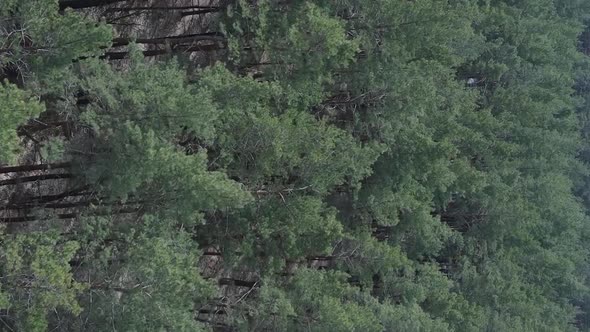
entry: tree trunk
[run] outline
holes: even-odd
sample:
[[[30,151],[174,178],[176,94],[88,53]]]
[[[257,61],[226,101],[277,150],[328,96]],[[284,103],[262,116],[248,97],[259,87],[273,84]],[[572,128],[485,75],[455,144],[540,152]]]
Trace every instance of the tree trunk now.
[[[63,163],[45,164],[30,165],[26,165],[10,166],[0,167],[0,174],[12,173],[21,172],[25,172],[41,170],[59,169],[68,168],[72,165],[68,161]]]
[[[172,51],[183,52],[200,52],[198,51],[208,52],[221,50],[226,48],[216,45],[196,45],[194,46],[183,46],[174,48]],[[123,51],[119,52],[107,52],[99,58],[113,60],[118,60],[125,59],[129,52],[127,51]],[[162,55],[166,54],[171,51],[167,49],[158,49],[156,50],[151,50],[143,51],[143,55],[146,57]]]
[[[220,278],[218,282],[219,285],[224,285],[242,287],[252,288],[256,285],[257,281],[251,281],[239,280],[231,278]]]
[[[221,8],[217,7],[212,7],[209,9],[205,9],[190,11],[182,12],[181,15],[183,17],[192,16],[196,16],[205,14],[218,12],[221,11]]]
[[[168,7],[164,6],[142,7],[126,7],[110,8],[105,11],[106,13],[113,12],[139,11],[161,11],[184,10],[203,10],[218,11],[222,9],[221,7],[209,6],[200,6],[196,5],[194,6],[170,6]]]
[[[17,184],[30,182],[47,180],[58,179],[72,178],[72,174],[46,174],[42,175],[39,175],[15,178],[3,180],[0,181],[0,186]]]
[[[138,38],[134,40],[131,38],[114,38],[112,47],[116,47],[125,46],[133,42],[141,44],[165,44],[169,42],[184,43],[188,43],[200,41],[217,41],[224,42],[225,40],[222,34],[215,32],[209,32],[211,33],[192,34],[172,36],[153,38]]]
[[[59,0],[59,9],[63,11],[67,8],[78,9],[88,8],[108,5],[110,4],[128,1],[126,0]]]
[[[228,313],[224,310],[226,309],[199,309],[198,312],[200,314],[204,314],[221,315],[225,315]]]
[[[39,208],[52,209],[62,209],[82,207],[87,207],[91,205],[102,206],[118,206],[122,207],[132,205],[145,203],[143,201],[129,202],[124,204],[115,202],[116,203],[101,203],[101,199],[94,199],[87,201],[68,202],[56,203],[50,203],[46,204],[34,202],[34,203],[15,204],[6,206],[1,208],[0,209],[5,210],[19,210]]]
[[[42,219],[35,216],[24,216],[22,217],[12,217],[0,218],[0,223],[20,223],[32,221],[43,220],[48,220],[46,219]],[[102,216],[114,214],[118,214],[135,213],[140,211],[140,208],[126,208],[114,211],[95,212],[87,216]],[[62,214],[58,214],[54,217],[57,219],[74,219],[79,217],[81,215],[78,213],[66,213]]]
[[[89,195],[91,193],[84,191],[90,187],[84,185],[83,187],[71,190],[60,194],[52,195],[42,195],[38,196],[28,197],[25,203],[31,202],[42,203],[46,203],[58,200],[69,197]]]

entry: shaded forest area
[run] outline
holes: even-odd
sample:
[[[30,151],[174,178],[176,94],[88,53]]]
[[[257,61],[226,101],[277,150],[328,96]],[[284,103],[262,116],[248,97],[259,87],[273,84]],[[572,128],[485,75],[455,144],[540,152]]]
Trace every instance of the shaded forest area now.
[[[590,6],[584,0],[85,0],[1,0],[0,9],[0,331],[578,331],[590,331],[590,59]]]

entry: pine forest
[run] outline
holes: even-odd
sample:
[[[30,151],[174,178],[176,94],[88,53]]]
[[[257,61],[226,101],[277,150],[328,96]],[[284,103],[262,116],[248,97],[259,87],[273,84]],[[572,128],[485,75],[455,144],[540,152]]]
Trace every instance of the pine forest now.
[[[157,332],[198,331],[436,332],[449,331],[525,332],[590,331],[590,2],[586,0],[0,0],[0,332],[103,331]]]

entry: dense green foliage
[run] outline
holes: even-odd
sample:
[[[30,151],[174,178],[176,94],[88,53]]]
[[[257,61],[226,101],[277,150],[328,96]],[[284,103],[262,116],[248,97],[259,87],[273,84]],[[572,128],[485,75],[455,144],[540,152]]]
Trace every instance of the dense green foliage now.
[[[132,1],[12,0],[0,2],[0,164],[0,308],[0,330],[41,331],[590,331],[590,25],[590,8],[581,1],[547,0],[367,0],[226,1],[216,7],[199,7],[197,13],[176,12],[187,8]],[[205,16],[208,27],[173,37],[133,36],[121,20],[157,25],[163,17]]]

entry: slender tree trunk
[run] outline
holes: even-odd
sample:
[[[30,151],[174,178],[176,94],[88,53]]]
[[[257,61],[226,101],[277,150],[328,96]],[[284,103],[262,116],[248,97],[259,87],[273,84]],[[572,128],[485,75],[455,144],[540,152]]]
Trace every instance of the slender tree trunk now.
[[[57,122],[51,122],[47,123],[39,122],[35,124],[23,125],[19,127],[19,130],[22,129],[26,130],[32,133],[33,133],[46,129],[58,127],[67,125],[71,124],[67,121],[59,121]]]
[[[66,8],[79,9],[103,6],[120,2],[124,2],[128,0],[59,0],[59,6],[60,10],[65,10]]]
[[[218,282],[219,285],[224,285],[242,287],[252,288],[256,285],[257,281],[249,281],[241,280],[230,278],[220,278]]]
[[[109,19],[108,24],[118,24],[122,25],[127,24],[134,24],[132,23],[114,23],[127,18],[139,16],[152,9],[147,7],[142,10],[135,10],[129,11],[125,14]],[[205,8],[210,8],[208,9],[202,9],[198,10],[186,11],[180,13],[180,17],[185,17],[203,15],[205,14],[219,12],[222,8],[214,7],[202,7]],[[119,9],[117,8],[113,8],[114,10]],[[175,14],[170,14],[173,15]]]
[[[46,203],[48,204],[34,202],[29,204],[28,203],[22,204],[16,204],[10,205],[0,208],[0,210],[19,210],[39,208],[52,209],[63,209],[83,207],[87,207],[91,205],[102,206],[112,206],[127,207],[131,205],[141,204],[145,202],[142,201],[130,202],[124,204],[116,202],[114,203],[101,203],[101,200],[97,199],[86,201],[69,202],[53,203]]]
[[[30,165],[26,165],[10,166],[0,167],[0,174],[12,173],[21,172],[25,172],[41,170],[45,170],[58,169],[68,168],[72,165],[68,162],[63,163],[45,164]]]
[[[22,217],[12,217],[0,218],[0,223],[21,223],[33,221],[44,220],[49,220],[47,219],[43,219],[36,216],[24,216]],[[102,216],[114,214],[121,214],[136,213],[140,211],[140,208],[125,208],[114,211],[102,212],[95,212],[87,216]],[[74,219],[80,217],[80,213],[63,213],[65,214],[59,214],[55,215],[55,219]]]
[[[222,34],[215,32],[210,32],[208,33],[196,34],[192,34],[172,36],[153,38],[138,38],[134,40],[131,38],[114,38],[112,47],[116,47],[125,46],[133,42],[141,44],[154,44],[179,43],[187,43],[201,41],[217,41],[224,42],[225,40]]]
[[[306,258],[308,262],[315,261],[332,261],[336,259],[338,257],[334,256],[330,255],[331,256],[309,256]]]
[[[105,13],[114,12],[139,11],[162,11],[185,10],[211,10],[218,11],[222,9],[221,7],[209,6],[200,6],[196,5],[194,6],[170,6],[168,7],[164,6],[142,7],[126,7],[110,8],[105,11]]]
[[[200,314],[204,314],[221,315],[225,315],[228,313],[223,309],[199,309],[198,312]]]
[[[195,320],[206,324],[210,327],[214,328],[214,331],[225,332],[231,332],[236,330],[228,324],[226,323],[216,322],[209,319],[206,319],[197,317]]]
[[[211,13],[213,13],[221,11],[221,8],[217,7],[212,7],[209,9],[205,9],[190,11],[186,11],[181,13],[181,17],[196,16]]]
[[[44,195],[31,197],[26,200],[29,202],[46,203],[58,200],[69,197],[89,195],[90,193],[85,191],[90,187],[88,186],[84,186],[79,188],[73,189],[63,193],[54,195]]]
[[[9,185],[19,184],[23,183],[39,181],[47,180],[60,179],[71,178],[73,174],[46,174],[42,175],[39,175],[15,178],[3,180],[0,181],[0,186]]]
[[[34,216],[22,216],[20,217],[12,217],[0,218],[0,223],[5,223],[9,224],[14,223],[20,223],[29,222],[33,221],[40,220],[38,217]],[[77,217],[79,215],[76,213],[66,213],[64,214],[60,214],[56,215],[57,220],[58,219],[72,219]]]
[[[223,256],[223,254],[219,252],[207,251],[206,251],[201,254],[204,256]]]
[[[194,46],[185,46],[177,47],[172,50],[174,52],[208,52],[221,50],[226,48],[221,46],[215,45],[196,45]],[[127,51],[122,51],[120,52],[107,52],[102,56],[100,58],[112,60],[120,60],[126,58],[129,52]],[[162,55],[166,54],[170,52],[170,50],[164,49],[159,49],[155,50],[151,50],[143,51],[143,55],[146,57]]]

